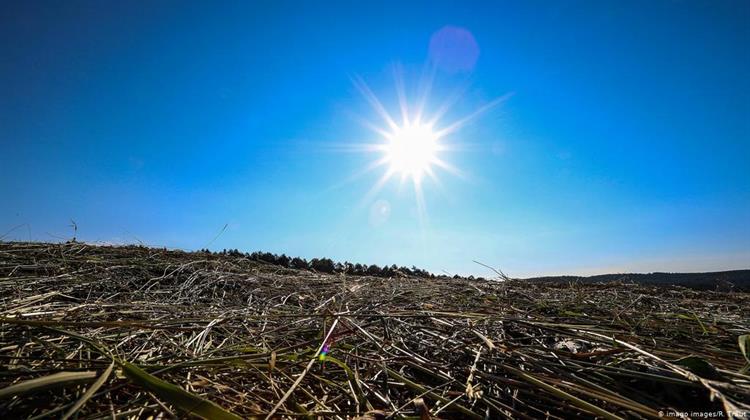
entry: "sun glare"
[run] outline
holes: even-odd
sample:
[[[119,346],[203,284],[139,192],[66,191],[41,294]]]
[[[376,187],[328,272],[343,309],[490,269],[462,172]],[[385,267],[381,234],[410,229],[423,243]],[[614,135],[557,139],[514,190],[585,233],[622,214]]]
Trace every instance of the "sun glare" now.
[[[385,147],[386,158],[393,172],[399,174],[403,177],[410,177],[416,182],[420,182],[424,173],[430,170],[430,166],[435,162],[438,148],[437,137],[428,125],[414,124],[408,124],[402,127],[397,127],[395,131],[388,139],[388,143]]]
[[[451,135],[475,118],[508,98],[510,94],[497,98],[464,117],[450,122],[440,122],[441,118],[446,114],[453,101],[448,101],[438,108],[432,116],[424,115],[432,82],[431,76],[424,85],[422,95],[411,108],[405,94],[403,80],[395,73],[396,79],[396,87],[401,117],[398,124],[394,116],[398,114],[389,112],[361,78],[355,78],[354,83],[375,111],[382,119],[385,125],[377,125],[363,118],[361,122],[379,136],[379,142],[364,144],[362,150],[369,152],[378,152],[382,156],[359,173],[363,174],[381,166],[387,166],[387,170],[365,195],[361,203],[367,203],[374,198],[389,179],[400,176],[402,183],[409,179],[413,185],[421,224],[426,215],[425,211],[423,191],[425,177],[429,178],[440,188],[441,184],[436,172],[437,168],[455,175],[463,175],[460,170],[444,160],[445,156],[440,156],[442,152],[461,149],[461,143]]]

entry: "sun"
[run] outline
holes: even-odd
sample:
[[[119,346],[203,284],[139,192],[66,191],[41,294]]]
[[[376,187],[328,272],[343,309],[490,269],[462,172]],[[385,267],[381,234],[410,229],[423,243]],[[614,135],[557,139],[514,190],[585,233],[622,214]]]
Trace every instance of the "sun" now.
[[[386,159],[393,173],[400,174],[402,178],[410,177],[414,182],[419,183],[424,175],[431,170],[431,166],[437,162],[438,142],[438,137],[429,125],[408,123],[403,126],[398,126],[391,135],[387,137],[387,142],[384,148]]]
[[[364,125],[378,135],[378,142],[361,144],[361,151],[380,153],[380,157],[358,174],[363,174],[382,166],[387,166],[386,170],[362,199],[363,204],[373,199],[391,178],[400,177],[402,183],[408,180],[413,184],[420,221],[426,217],[423,192],[425,179],[429,179],[439,187],[443,187],[437,174],[437,169],[459,176],[465,175],[446,160],[445,152],[461,150],[461,143],[451,135],[481,114],[509,98],[512,94],[506,94],[487,103],[468,115],[450,122],[441,122],[441,118],[447,113],[455,98],[444,103],[433,114],[428,116],[424,113],[432,83],[431,79],[426,82],[420,98],[411,107],[406,97],[403,81],[394,73],[400,113],[399,123],[394,116],[399,114],[389,112],[383,104],[362,79],[357,77],[353,81],[355,86],[369,103],[385,125],[376,124],[364,119],[359,119]]]

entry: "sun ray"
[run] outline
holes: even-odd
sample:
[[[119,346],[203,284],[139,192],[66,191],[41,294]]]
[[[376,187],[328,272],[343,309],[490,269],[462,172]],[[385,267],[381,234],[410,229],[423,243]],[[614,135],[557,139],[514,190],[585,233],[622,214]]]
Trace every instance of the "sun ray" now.
[[[436,146],[436,152],[442,152],[459,151],[466,150],[464,145],[456,143],[451,143],[444,141],[439,141]],[[438,139],[441,140],[443,139]]]
[[[466,124],[497,105],[507,100],[513,94],[506,94],[486,104],[470,114],[452,123],[448,126],[439,130],[435,133],[438,138],[443,137],[456,131]]]
[[[442,189],[443,185],[439,178],[435,172],[432,167],[428,167],[425,171],[425,173],[432,181],[438,188]]]
[[[402,117],[402,125],[405,126],[409,124],[409,113],[408,104],[406,98],[404,82],[403,77],[402,70],[399,66],[394,66],[393,70],[394,76],[394,82],[396,89],[399,105]]]
[[[460,177],[458,178],[466,179],[466,175],[461,170],[454,166],[438,158],[436,158],[430,162],[455,176]]]
[[[419,88],[419,99],[417,102],[415,113],[415,122],[419,124],[422,120],[422,116],[424,115],[424,110],[432,90],[432,88],[436,70],[436,66],[432,65],[427,65],[426,70],[423,71],[423,76],[420,80],[421,80]],[[427,77],[424,77],[425,72]],[[432,123],[427,125],[433,125]]]
[[[341,181],[329,187],[328,190],[334,190],[353,182],[365,175],[382,166],[386,165],[389,161],[384,157],[374,161],[369,164],[365,167],[358,171],[347,177]]]
[[[360,91],[366,99],[392,130],[398,128],[398,126],[377,97],[360,77],[357,76],[353,81],[355,85]]]
[[[427,173],[428,177],[431,181],[431,188],[435,188],[442,200],[447,201],[452,201],[441,179],[437,175],[433,169],[434,168],[430,168],[430,169]]]
[[[443,101],[438,109],[434,113],[428,123],[433,126],[436,126],[442,117],[455,105],[466,90],[466,86],[462,86],[452,92],[448,98]]]
[[[383,152],[385,146],[381,143],[374,143],[363,141],[354,144],[340,143],[325,143],[317,146],[318,149],[332,152],[349,153],[378,152]]]
[[[418,221],[420,226],[420,229],[423,233],[428,223],[425,201],[422,186],[421,180],[416,178],[412,178],[416,200]]]
[[[362,124],[369,129],[380,136],[385,138],[389,138],[392,134],[392,133],[386,130],[363,118],[358,118],[361,124]]]
[[[395,173],[390,169],[385,172],[367,192],[364,196],[359,202],[358,207],[363,207],[367,205],[383,187],[386,183],[392,176]]]

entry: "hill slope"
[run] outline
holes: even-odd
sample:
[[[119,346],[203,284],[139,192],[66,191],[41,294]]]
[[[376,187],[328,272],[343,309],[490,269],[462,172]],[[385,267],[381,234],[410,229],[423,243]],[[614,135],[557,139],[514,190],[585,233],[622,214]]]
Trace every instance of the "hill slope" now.
[[[630,284],[576,284],[476,281],[451,279],[353,277],[287,269],[238,257],[134,247],[104,247],[79,244],[0,243],[0,419],[75,413],[79,418],[168,416],[186,416],[188,412],[214,418],[322,416],[328,418],[438,417],[447,418],[530,418],[659,417],[659,412],[741,410],[750,408],[750,377],[740,372],[747,363],[738,346],[738,337],[750,333],[750,295]]]

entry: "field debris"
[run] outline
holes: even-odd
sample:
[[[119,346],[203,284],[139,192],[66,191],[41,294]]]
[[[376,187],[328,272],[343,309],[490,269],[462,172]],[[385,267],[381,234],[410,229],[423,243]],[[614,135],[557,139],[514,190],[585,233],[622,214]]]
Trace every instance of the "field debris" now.
[[[61,244],[0,242],[0,418],[185,418],[411,418],[551,418],[657,418],[684,413],[711,413],[750,418],[750,294],[624,284],[536,284],[517,280],[497,281],[401,276],[390,278],[329,274],[280,267],[242,257],[128,246],[99,246],[76,242]]]

